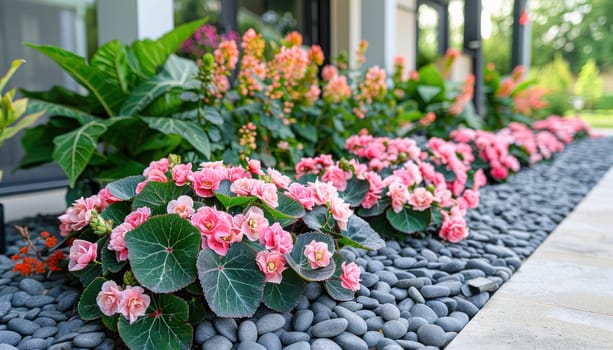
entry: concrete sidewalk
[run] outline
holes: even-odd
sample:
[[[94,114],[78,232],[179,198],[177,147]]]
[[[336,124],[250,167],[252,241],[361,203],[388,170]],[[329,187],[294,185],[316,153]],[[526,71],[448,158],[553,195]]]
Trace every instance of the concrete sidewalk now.
[[[450,350],[485,349],[613,349],[613,167],[600,182],[521,267],[515,275],[506,283],[499,290],[478,314],[445,349]]]

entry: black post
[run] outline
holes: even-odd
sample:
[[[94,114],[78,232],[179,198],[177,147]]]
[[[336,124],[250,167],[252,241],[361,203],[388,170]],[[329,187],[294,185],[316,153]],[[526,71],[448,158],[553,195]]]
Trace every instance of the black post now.
[[[437,8],[438,14],[439,12],[440,26],[438,35],[439,53],[443,55],[445,54],[449,47],[449,12],[448,10],[449,6],[448,2],[442,2]]]
[[[220,25],[225,33],[228,33],[232,31],[238,32],[238,0],[222,0],[221,3]]]
[[[305,0],[303,3],[303,26],[302,31],[305,43],[306,44],[316,44],[320,46],[324,54],[325,59],[325,63],[329,63],[329,59],[331,47],[330,38],[330,0]]]
[[[0,203],[0,254],[5,254],[6,250],[6,234],[5,230],[4,213],[4,207],[2,203]]]
[[[530,56],[530,39],[529,37],[530,33],[528,19],[525,17],[525,23],[522,23],[521,17],[527,15],[527,0],[514,0],[512,36],[512,46],[511,69],[515,68],[517,66],[522,65],[528,68]]]
[[[469,54],[472,58],[472,68],[475,79],[475,85],[473,101],[477,114],[482,115],[483,111],[483,97],[482,93],[483,79],[483,56],[482,51],[481,24],[481,0],[465,0],[464,15],[465,20],[464,33],[464,39],[463,48],[465,53]]]

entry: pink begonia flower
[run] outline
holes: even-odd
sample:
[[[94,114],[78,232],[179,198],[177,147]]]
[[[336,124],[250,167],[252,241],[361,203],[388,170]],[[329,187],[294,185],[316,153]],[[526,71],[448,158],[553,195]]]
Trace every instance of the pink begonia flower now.
[[[351,179],[352,175],[351,172],[346,172],[338,166],[334,165],[327,168],[323,176],[322,177],[322,181],[330,183],[337,188],[337,190],[342,192],[346,189],[348,180]]]
[[[328,249],[328,244],[324,242],[320,242],[313,240],[309,244],[305,245],[304,254],[308,261],[312,269],[315,269],[328,266],[330,264],[330,260],[332,253]]]
[[[266,282],[271,283],[279,284],[282,279],[282,272],[287,269],[285,257],[280,253],[276,251],[268,251],[264,250],[259,252],[256,257],[256,262],[260,270],[264,273]]]
[[[262,170],[261,169],[261,163],[259,160],[253,159],[248,159],[248,170],[253,174],[258,175],[262,175],[264,174]]]
[[[186,219],[188,219],[193,214],[195,210],[194,211],[193,204],[194,206],[193,199],[189,196],[183,195],[174,200],[170,201],[167,206],[167,212],[170,214],[177,214]]]
[[[406,186],[399,182],[394,182],[389,185],[387,195],[390,197],[391,201],[392,208],[394,212],[398,213],[404,209],[405,204],[409,198],[409,194]]]
[[[434,182],[434,181],[436,177],[436,171],[433,165],[429,163],[422,162],[419,165],[420,170],[424,180],[430,182]]]
[[[476,190],[483,186],[487,185],[487,178],[483,170],[484,169],[479,169],[474,173],[473,177],[473,181],[474,185],[473,186],[473,190]]]
[[[314,200],[316,205],[325,205],[333,198],[338,197],[338,192],[336,188],[331,184],[324,182],[317,181],[314,183],[309,183],[309,188],[311,192],[313,200]]]
[[[166,173],[158,169],[151,169],[147,176],[147,181],[158,182],[168,182],[168,178],[166,175]]]
[[[143,175],[147,177],[148,177],[152,170],[156,170],[162,172],[160,173],[165,173],[168,171],[169,165],[169,160],[166,158],[162,158],[161,160],[155,161],[150,162],[148,167],[143,171]]]
[[[192,225],[199,229],[202,235],[202,249],[210,248],[220,255],[225,256],[232,242],[241,241],[242,235],[234,226],[231,215],[225,212],[217,210],[213,208],[204,206],[200,208],[191,218]]]
[[[315,202],[312,197],[312,193],[306,187],[299,183],[292,183],[289,187],[287,192],[284,194],[298,201],[302,204],[304,208],[308,210],[312,210],[315,204]]]
[[[111,204],[121,201],[121,200],[113,196],[110,192],[108,188],[108,186],[106,186],[98,192],[97,197],[98,197],[100,201],[100,205],[99,210],[103,210]]]
[[[215,169],[210,168],[206,168],[192,173],[192,179],[193,183],[194,191],[198,196],[205,198],[214,197],[214,192],[218,187],[222,179],[222,174]]]
[[[83,269],[87,267],[90,262],[95,260],[97,256],[97,245],[98,244],[83,240],[77,239],[74,240],[70,249],[69,256],[70,259],[68,267],[69,271],[78,271]]]
[[[496,167],[494,167],[491,171],[491,176],[498,180],[502,180],[507,178],[509,174],[507,168],[500,166]]]
[[[283,229],[279,223],[275,222],[274,224],[266,228],[259,238],[261,243],[266,249],[278,251],[279,253],[283,254],[287,253],[291,251],[293,247],[293,243],[291,234]]]
[[[466,206],[463,208],[461,204],[459,208],[464,209],[468,208],[472,209],[476,208],[478,206],[480,199],[479,192],[471,189],[466,189],[468,190],[465,190],[462,197],[458,198],[458,203],[462,202]]]
[[[337,222],[338,227],[342,230],[347,230],[347,223],[353,212],[350,208],[350,205],[341,198],[339,197],[335,197],[330,200],[330,210],[334,218]]]
[[[119,261],[126,261],[128,258],[128,250],[126,244],[125,237],[126,233],[134,229],[134,228],[131,224],[124,222],[112,230],[107,248],[116,252],[116,259]]]
[[[129,224],[134,228],[138,227],[139,226],[146,221],[151,215],[151,209],[147,207],[141,207],[127,215],[124,220],[124,222]]]
[[[342,270],[341,279],[341,287],[354,291],[360,290],[360,283],[359,285],[360,275],[361,272],[359,268],[354,262],[347,264],[344,261],[341,266]]]
[[[89,224],[92,218],[92,210],[95,210],[100,201],[97,196],[85,198],[82,197],[74,202],[72,206],[68,208],[64,214],[58,217],[60,224],[60,236],[66,237],[71,232],[81,230]]]
[[[250,196],[252,192],[259,180],[247,178],[238,179],[231,184],[230,191],[240,196]]]
[[[268,168],[267,173],[270,177],[273,183],[280,188],[287,189],[288,189],[289,184],[291,183],[291,179],[289,177],[282,174],[278,171],[272,168]]]
[[[451,191],[448,189],[443,185],[443,186],[435,188],[434,201],[438,202],[440,207],[443,208],[449,207],[453,205],[454,204],[454,200],[453,200]]]
[[[431,205],[434,199],[434,195],[426,189],[422,187],[417,188],[410,194],[408,202],[412,206],[414,210],[423,211],[431,207]]]
[[[144,181],[138,183],[135,189],[135,193],[137,194],[141,193],[145,186],[148,182],[148,180],[144,180]]]
[[[459,212],[453,212],[451,216],[445,211],[441,211],[443,218],[443,222],[439,233],[440,237],[449,241],[453,243],[456,243],[462,240],[468,236],[468,230],[466,222]]]
[[[251,178],[251,173],[247,172],[244,168],[240,167],[233,166],[227,168],[227,175],[226,173],[227,178],[230,182],[234,182],[240,179],[247,179]]]
[[[121,301],[119,307],[119,311],[131,324],[136,321],[139,316],[145,315],[150,303],[150,297],[144,293],[143,288],[139,287],[127,286],[125,290],[122,292]]]
[[[188,164],[179,164],[175,165],[172,169],[172,178],[175,182],[177,186],[183,186],[191,179],[192,175],[192,166],[189,162]]]
[[[268,220],[264,217],[264,213],[262,209],[257,207],[250,207],[244,215],[240,214],[234,217],[233,221],[235,225],[239,227],[242,233],[247,236],[248,239],[252,241],[257,241],[265,229],[268,228],[269,224]]]
[[[118,311],[122,296],[122,292],[118,286],[114,281],[110,280],[103,283],[101,290],[98,294],[96,300],[98,306],[102,313],[107,316],[112,316]]]
[[[334,77],[338,75],[338,71],[337,68],[331,65],[327,65],[322,68],[322,78],[324,81],[328,81],[332,79]]]
[[[274,184],[270,183],[266,183],[262,181],[258,181],[250,194],[258,198],[269,206],[275,209],[279,205],[278,200],[277,188]]]

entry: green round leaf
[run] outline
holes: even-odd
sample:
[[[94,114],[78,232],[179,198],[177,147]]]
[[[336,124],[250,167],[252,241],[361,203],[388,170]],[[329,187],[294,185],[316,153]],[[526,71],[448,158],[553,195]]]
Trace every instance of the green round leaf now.
[[[303,205],[296,200],[283,194],[279,193],[278,196],[278,204],[277,208],[273,208],[264,203],[264,209],[268,217],[273,221],[278,222],[281,226],[285,227],[293,223],[298,219],[303,217],[305,215],[305,211]]]
[[[169,201],[176,199],[185,193],[185,188],[176,186],[175,182],[169,181],[171,182],[148,182],[141,191],[134,199],[132,207],[135,209],[142,207],[147,207],[151,209],[152,215],[164,214],[167,213],[167,206]]]
[[[136,194],[135,192],[137,184],[141,182],[146,179],[144,176],[131,176],[112,182],[107,185],[109,192],[115,197],[122,200],[129,200],[133,198]]]
[[[372,229],[368,222],[353,214],[349,219],[347,227],[347,230],[343,231],[343,237],[340,242],[340,246],[347,245],[369,250],[376,250],[384,247],[385,243],[378,233]]]
[[[385,196],[377,201],[377,203],[372,207],[367,209],[362,207],[358,208],[357,214],[361,217],[365,218],[366,217],[371,217],[379,215],[385,212],[385,211],[389,206],[391,202],[390,201],[389,197]]]
[[[255,263],[256,252],[241,243],[233,243],[224,257],[217,255],[212,249],[205,249],[200,252],[198,259],[198,275],[206,299],[212,311],[219,317],[248,317],[254,314],[261,301],[265,283],[264,276]]]
[[[201,242],[201,233],[186,220],[175,214],[152,217],[140,226],[126,234],[126,243],[128,250],[128,258],[135,277],[143,286],[156,293],[167,293],[176,291],[189,285],[196,277],[196,261]]]
[[[77,307],[78,312],[80,317],[85,320],[92,320],[100,318],[103,315],[99,308],[97,304],[96,299],[98,295],[101,290],[103,284],[106,280],[102,277],[98,277],[91,282],[85,289],[82,294]]]
[[[325,225],[328,219],[329,215],[329,211],[327,207],[323,206],[316,206],[311,210],[307,211],[303,219],[304,222],[310,229],[318,231]]]
[[[146,316],[141,316],[132,324],[124,317],[119,317],[118,327],[119,335],[127,346],[131,349],[190,349],[192,344],[193,330],[191,326],[187,323],[189,311],[187,303],[174,295],[162,294],[151,296],[151,303],[147,311]]]
[[[102,269],[100,264],[90,262],[85,269],[77,271],[73,271],[72,273],[79,278],[83,286],[87,286],[98,277],[102,275]],[[100,251],[101,247],[99,245],[98,250],[98,255],[100,255]]]
[[[123,222],[125,218],[131,211],[131,206],[130,202],[122,201],[123,202],[118,202],[110,204],[100,215],[103,219],[107,220],[111,220],[117,225]]]
[[[102,322],[107,328],[108,329],[113,332],[117,332],[118,321],[120,316],[120,314],[116,314],[110,317],[105,315],[102,315]]]
[[[352,207],[358,207],[364,199],[369,190],[369,182],[366,180],[361,180],[354,176],[348,182],[345,191],[339,193],[340,197]]]
[[[338,253],[333,256],[336,266],[336,268],[332,278],[324,282],[324,286],[329,295],[334,299],[338,301],[347,301],[352,300],[355,296],[354,292],[346,288],[342,287],[340,277],[342,273],[342,264],[344,260],[342,256]]]
[[[303,294],[305,287],[305,282],[293,269],[289,268],[282,272],[282,280],[280,284],[271,283],[267,283],[264,290],[263,300],[266,306],[278,312],[287,312],[297,305],[299,299]]]
[[[315,269],[312,269],[307,258],[304,254],[304,247],[313,241],[313,240],[326,243],[330,252],[334,254],[335,248],[334,242],[330,236],[325,234],[313,232],[298,235],[292,251],[285,255],[288,264],[299,276],[308,281],[321,281],[331,277],[335,269],[335,263],[331,260],[328,266]]]
[[[405,208],[399,213],[394,212],[392,208],[389,208],[386,213],[387,218],[392,227],[401,232],[406,233],[412,233],[425,230],[431,222],[431,211],[430,209],[423,211],[416,211],[406,208]]]

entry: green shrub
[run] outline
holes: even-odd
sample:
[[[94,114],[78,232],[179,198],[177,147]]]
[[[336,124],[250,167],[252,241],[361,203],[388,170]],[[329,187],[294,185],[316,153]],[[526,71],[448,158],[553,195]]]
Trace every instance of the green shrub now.
[[[603,81],[599,75],[599,71],[594,60],[590,58],[581,69],[578,80],[575,86],[575,94],[584,98],[586,108],[590,109],[594,108],[597,102],[602,95]]]

